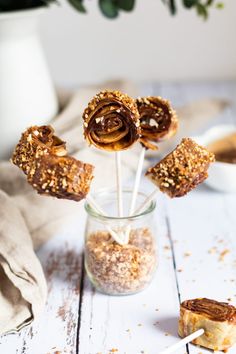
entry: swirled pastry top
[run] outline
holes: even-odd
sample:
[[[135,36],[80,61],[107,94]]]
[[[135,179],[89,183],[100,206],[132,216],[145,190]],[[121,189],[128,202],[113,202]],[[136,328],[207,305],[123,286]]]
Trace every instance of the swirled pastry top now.
[[[102,91],[95,96],[89,103],[83,114],[84,126],[84,135],[89,144],[94,145],[95,147],[109,151],[117,151],[127,149],[139,139],[140,133],[140,127],[139,114],[135,100],[129,97],[129,96],[118,91]]]
[[[94,168],[91,164],[84,163],[70,156],[58,156],[50,154],[43,155],[36,159],[27,176],[29,182],[37,191],[40,194],[48,195],[56,197],[60,199],[67,199],[77,201],[79,201],[85,197],[89,191],[91,182],[93,178],[93,172]]]
[[[211,320],[216,321],[227,321],[232,322],[236,324],[236,309],[235,307],[224,302],[220,302],[213,300],[205,298],[199,298],[197,299],[187,300],[183,302],[182,301],[181,307],[188,310],[198,314],[201,314]]]
[[[42,126],[33,126],[29,128],[23,133],[19,142],[16,146],[12,156],[12,162],[20,168],[21,168],[24,173],[28,174],[32,163],[35,159],[42,155],[50,153],[54,154],[58,156],[62,156],[67,153],[65,143],[61,139],[54,135],[54,129],[49,125],[44,125]]]
[[[191,139],[189,138],[184,138],[178,146],[174,150],[158,163],[154,166],[148,169],[146,176],[155,184],[159,187],[162,192],[166,193],[171,197],[179,197],[183,196],[193,189],[199,184],[203,182],[208,176],[207,170],[208,170],[210,163],[214,161],[214,155]]]
[[[136,101],[140,116],[141,132],[141,136],[140,141],[142,145],[148,149],[156,150],[157,149],[156,145],[150,142],[158,142],[169,138],[175,134],[178,127],[178,121],[176,113],[172,108],[169,101],[158,96],[159,97],[148,96],[150,97],[142,97],[137,99]]]

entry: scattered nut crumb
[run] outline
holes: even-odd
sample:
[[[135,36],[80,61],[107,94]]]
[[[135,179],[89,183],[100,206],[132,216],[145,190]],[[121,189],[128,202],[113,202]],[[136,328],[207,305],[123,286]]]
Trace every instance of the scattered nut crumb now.
[[[190,257],[191,255],[191,253],[189,252],[185,252],[184,255],[185,259],[186,257]]]
[[[225,256],[230,252],[228,249],[223,250],[220,254],[219,261],[224,261]]]
[[[217,248],[215,247],[213,247],[207,251],[209,252],[207,253],[211,254],[215,254],[217,250]]]

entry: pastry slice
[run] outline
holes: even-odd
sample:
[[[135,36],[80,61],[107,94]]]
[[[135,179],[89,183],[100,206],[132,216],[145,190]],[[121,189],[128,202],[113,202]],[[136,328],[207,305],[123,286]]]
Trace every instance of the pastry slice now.
[[[173,136],[176,132],[178,127],[178,121],[176,113],[172,108],[169,101],[160,97],[149,96],[138,98],[136,101],[138,109],[140,115],[141,135],[140,141],[143,146],[147,149],[157,150],[156,144],[153,144],[169,138]]]
[[[202,182],[208,177],[208,169],[211,163],[215,161],[214,155],[191,139],[189,138],[184,138],[178,146],[169,154],[154,166],[148,169],[146,176],[163,192],[169,195],[171,198],[184,196]]]
[[[89,144],[101,149],[109,151],[118,151],[127,149],[139,139],[140,133],[140,127],[139,114],[135,100],[130,97],[129,96],[118,91],[102,91],[95,96],[89,103],[83,114],[84,126],[84,134],[85,138]]]
[[[204,298],[198,298],[200,299],[187,300],[182,303],[180,307],[180,315],[178,331],[180,337],[185,337],[200,329],[204,329],[204,334],[197,338],[191,343],[216,351],[226,351],[236,343],[236,308],[228,303],[220,302]]]
[[[49,125],[45,125],[41,126],[33,126],[29,128],[23,133],[19,142],[16,146],[12,156],[12,162],[16,165],[27,175],[29,171],[34,160],[42,155],[51,153],[59,156],[63,156],[67,154],[65,143],[61,139],[54,135],[54,129]]]
[[[43,155],[36,159],[29,172],[27,177],[28,181],[39,194],[48,195],[62,199],[67,199],[77,201],[79,201],[85,198],[89,191],[91,182],[93,178],[93,172],[94,168],[91,164],[84,163],[69,156]]]

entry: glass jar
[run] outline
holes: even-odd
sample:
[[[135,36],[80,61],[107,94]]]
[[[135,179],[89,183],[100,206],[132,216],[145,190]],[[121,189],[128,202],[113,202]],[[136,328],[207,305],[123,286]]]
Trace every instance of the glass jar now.
[[[93,284],[100,292],[112,295],[123,295],[136,293],[144,289],[152,280],[157,264],[156,233],[154,213],[156,204],[152,201],[141,214],[135,215],[131,217],[117,217],[117,196],[116,191],[107,189],[100,191],[93,197],[97,203],[103,210],[107,216],[100,215],[87,201],[85,207],[88,215],[85,233],[85,267],[89,278]],[[124,190],[122,194],[124,209],[124,215],[128,215],[132,194],[132,190]],[[141,204],[148,196],[144,193],[140,192],[137,197],[137,206]],[[115,241],[115,238],[110,235],[115,232],[119,242]],[[123,243],[126,237],[126,244]]]

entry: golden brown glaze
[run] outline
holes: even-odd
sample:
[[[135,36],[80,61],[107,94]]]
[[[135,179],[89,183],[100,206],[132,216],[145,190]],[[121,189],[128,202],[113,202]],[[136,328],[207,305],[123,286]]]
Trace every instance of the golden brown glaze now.
[[[64,156],[62,157],[54,155],[43,155],[36,159],[34,164],[28,174],[28,181],[38,192],[40,194],[48,195],[56,197],[60,199],[67,199],[77,201],[79,201],[85,197],[89,191],[90,185],[93,178],[93,171],[94,167],[92,165],[84,163],[69,156]]]
[[[203,182],[208,176],[207,169],[208,171],[209,166],[214,160],[214,154],[211,153],[203,147],[199,145],[190,138],[184,138],[178,146],[169,154],[153,167],[149,168],[145,175],[163,192],[166,193],[171,197],[179,197],[183,196],[193,189],[199,184]]]
[[[151,142],[159,143],[158,142],[169,138],[175,134],[178,127],[178,121],[176,113],[172,108],[169,101],[160,97],[148,96],[150,97],[146,97],[138,98],[136,101],[140,116],[141,132],[141,136],[140,141],[142,145],[148,149],[156,150],[157,146]]]
[[[31,167],[32,162],[37,158],[43,155],[47,154],[52,153],[59,156],[63,156],[67,153],[65,143],[61,139],[54,135],[54,129],[49,125],[45,125],[41,126],[33,126],[29,128],[22,134],[21,138],[14,151],[12,157],[12,162],[20,168],[27,175]]]
[[[236,325],[236,309],[235,307],[224,302],[220,302],[213,300],[205,298],[200,298],[196,299],[188,300],[182,302],[181,307],[189,310],[196,313],[201,314],[208,317],[210,319],[214,321],[225,321],[234,322]]]
[[[83,114],[84,124],[84,135],[89,144],[94,145],[95,147],[109,151],[117,151],[127,149],[138,140],[140,133],[140,126],[138,109],[134,100],[125,94],[121,93],[118,91],[102,91],[93,98],[88,105]]]

